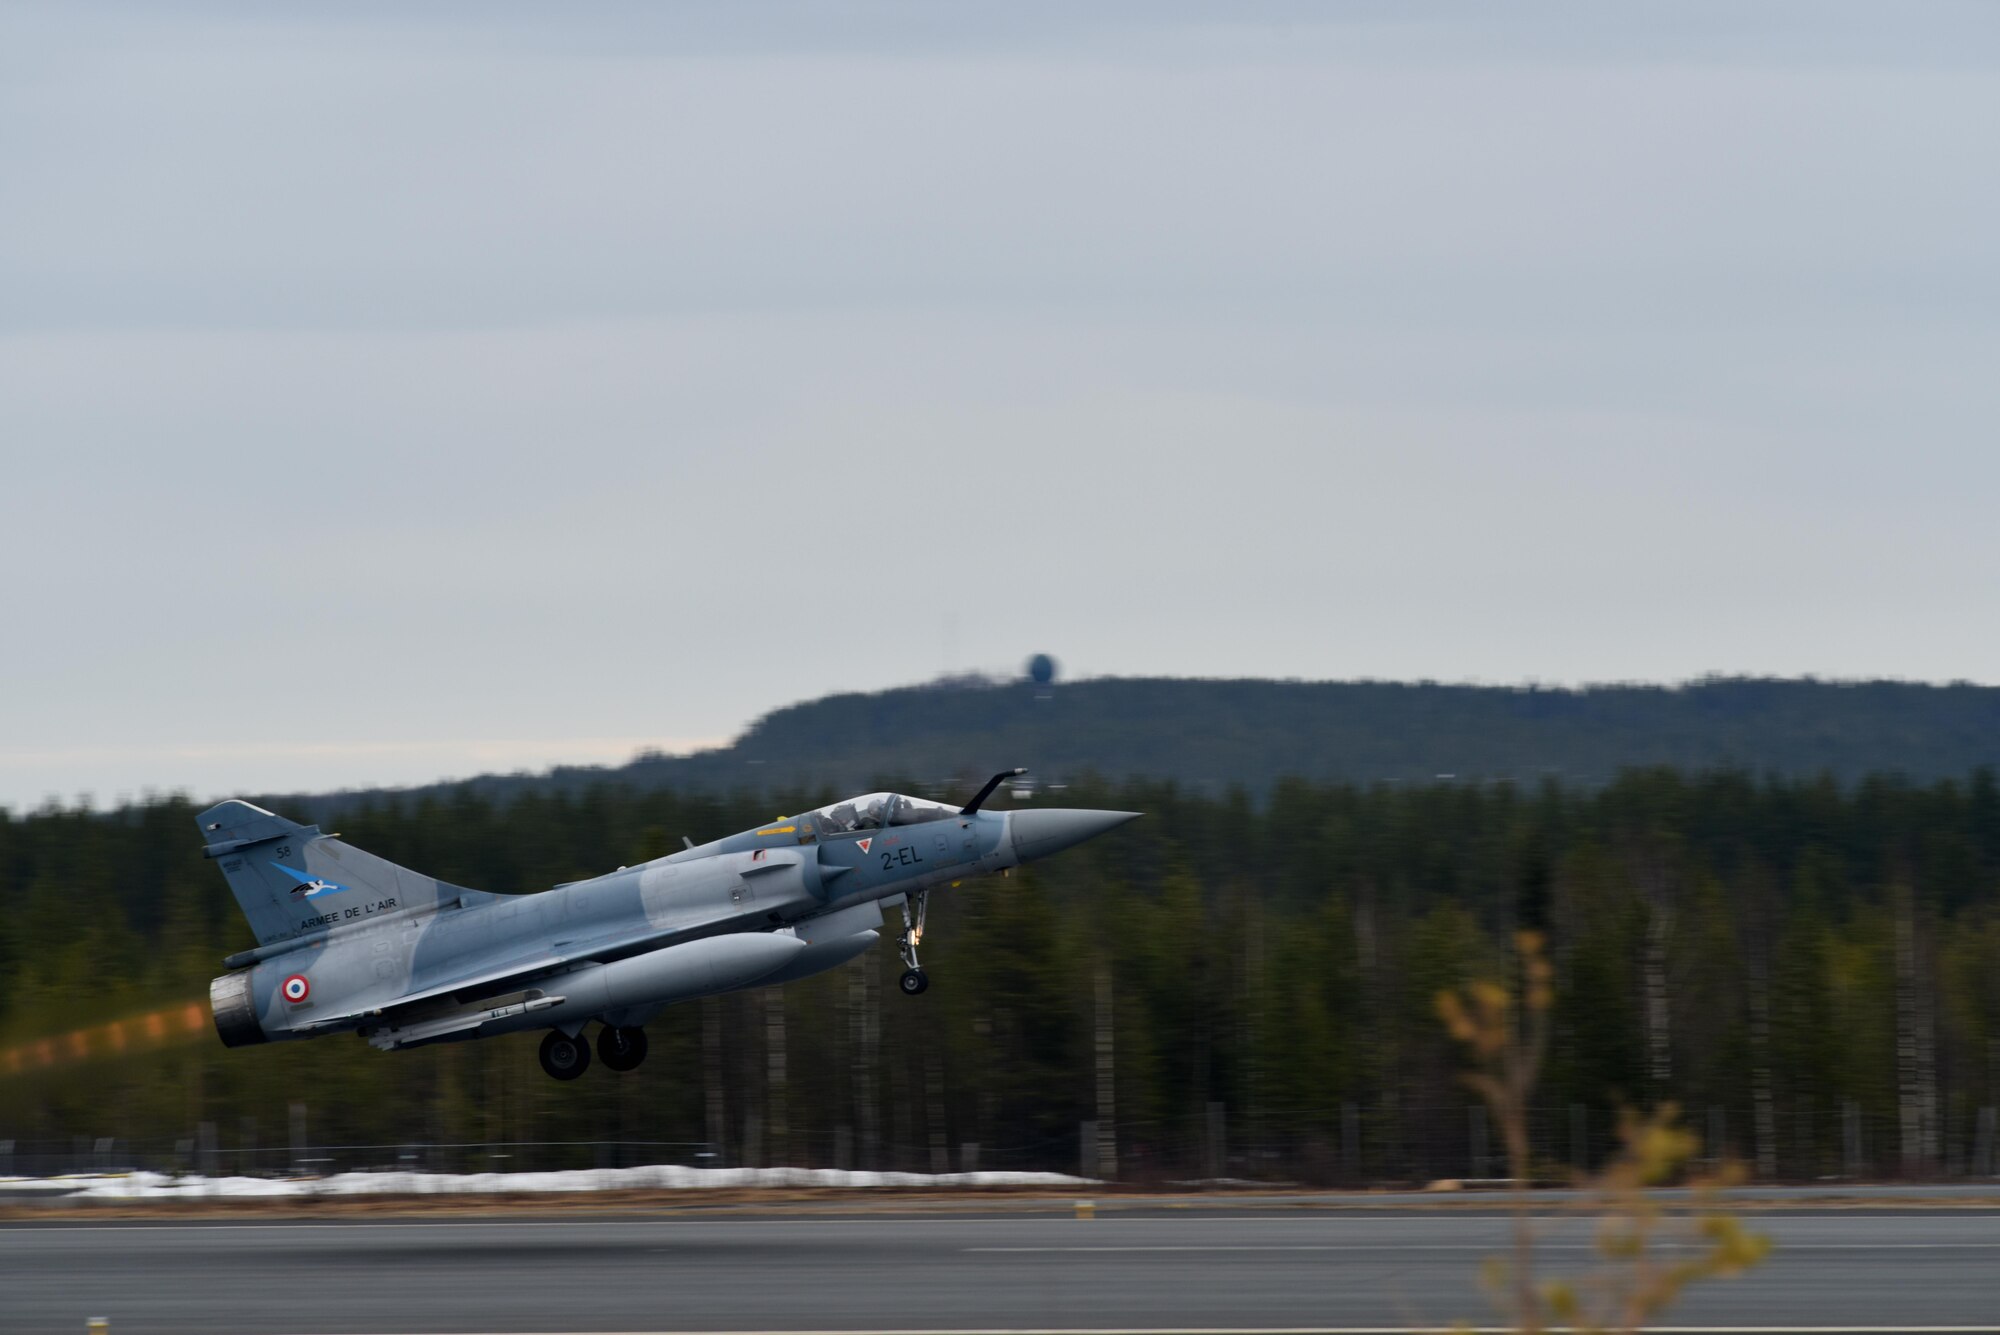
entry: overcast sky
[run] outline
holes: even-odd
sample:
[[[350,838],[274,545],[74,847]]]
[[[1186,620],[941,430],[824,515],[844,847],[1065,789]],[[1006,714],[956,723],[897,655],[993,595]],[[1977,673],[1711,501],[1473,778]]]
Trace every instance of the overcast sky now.
[[[720,741],[775,705],[1058,654],[1068,673],[1575,682],[1736,672],[2000,680],[2000,5],[1344,5],[1340,6],[22,5],[0,15],[0,803],[396,783]]]

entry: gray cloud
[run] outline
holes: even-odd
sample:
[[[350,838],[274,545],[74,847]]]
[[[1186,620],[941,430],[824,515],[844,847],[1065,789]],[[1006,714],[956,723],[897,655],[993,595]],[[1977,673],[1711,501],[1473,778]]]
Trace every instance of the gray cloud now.
[[[0,16],[0,543],[10,647],[0,664],[0,802],[58,792],[407,781],[608,745],[718,736],[783,700],[1058,650],[1076,671],[1572,680],[1736,670],[1988,678],[2000,639],[1979,613],[2000,566],[1991,524],[2000,201],[1994,10],[1981,6],[1382,7],[693,7],[354,9],[21,7]]]

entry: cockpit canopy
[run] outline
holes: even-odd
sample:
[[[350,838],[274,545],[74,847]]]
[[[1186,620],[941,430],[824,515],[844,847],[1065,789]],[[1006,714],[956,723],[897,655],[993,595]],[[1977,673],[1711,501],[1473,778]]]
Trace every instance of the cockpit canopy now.
[[[959,809],[898,794],[879,792],[843,800],[809,814],[821,839],[892,826],[917,825],[959,817]]]

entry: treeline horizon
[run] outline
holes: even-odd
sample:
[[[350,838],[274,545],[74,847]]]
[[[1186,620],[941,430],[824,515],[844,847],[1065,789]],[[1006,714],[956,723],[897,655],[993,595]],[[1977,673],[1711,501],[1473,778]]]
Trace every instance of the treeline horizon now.
[[[925,795],[967,794],[997,768],[1026,764],[1037,783],[1074,783],[1091,774],[1113,782],[1166,782],[1219,797],[1240,786],[1261,802],[1287,777],[1322,783],[1540,782],[1551,777],[1570,787],[1599,788],[1630,768],[1669,767],[1693,773],[1734,770],[1804,779],[1829,773],[1844,784],[1893,773],[1926,783],[2000,765],[2000,685],[1717,675],[1673,684],[1491,685],[1429,681],[1103,677],[1047,685],[964,676],[878,691],[837,694],[773,709],[724,746],[682,755],[643,753],[617,766],[560,766],[541,772],[494,773],[400,789],[358,786],[335,792],[296,792],[280,800],[306,817],[334,817],[368,805],[470,791],[504,802],[531,792],[576,797],[599,785],[690,792],[861,790],[882,774],[904,775]]]
[[[535,1066],[534,1035],[384,1054],[346,1036],[228,1051],[206,1029],[156,1044],[135,1024],[125,1051],[66,1035],[201,1003],[224,955],[251,944],[246,924],[199,843],[187,800],[0,816],[0,1137],[17,1151],[102,1140],[137,1158],[197,1144],[223,1167],[252,1146],[518,1145],[516,1167],[603,1162],[597,1142],[623,1142],[622,1156],[722,1164],[1075,1170],[1091,1157],[1127,1178],[1211,1176],[1355,1184],[1483,1175],[1499,1158],[1434,1010],[1436,993],[1478,977],[1507,978],[1513,932],[1543,931],[1557,976],[1553,1043],[1534,1130],[1551,1174],[1605,1153],[1618,1110],[1678,1103],[1698,1132],[1766,1179],[1995,1173],[1994,1110],[2000,1098],[2000,782],[1984,767],[1954,779],[1756,777],[1740,772],[1627,771],[1603,785],[1276,783],[1264,800],[1161,782],[1077,781],[1051,804],[1139,809],[1147,818],[1045,863],[934,895],[923,955],[934,985],[921,999],[898,995],[893,936],[845,967],[799,984],[672,1007],[649,1027],[654,1051],[640,1071],[555,1084]],[[350,843],[450,882],[503,892],[538,891],[819,803],[830,791],[715,796],[601,784],[575,794],[454,790],[358,803],[337,824]],[[425,1164],[486,1168],[473,1151],[436,1148]]]
[[[402,787],[367,785],[278,795],[275,802],[305,819],[337,818],[349,810],[470,791],[499,802],[534,793],[575,798],[600,785],[687,793],[865,789],[876,775],[899,773],[927,796],[966,794],[998,767],[1027,764],[1037,784],[1070,783],[1092,775],[1113,782],[1167,782],[1218,797],[1240,786],[1261,802],[1286,778],[1324,783],[1559,782],[1570,788],[1599,788],[1629,769],[1664,767],[1697,774],[1733,770],[1805,780],[1827,773],[1845,784],[1890,774],[1926,783],[2000,765],[2000,686],[1953,682],[1709,675],[1685,682],[1491,685],[1433,681],[1104,677],[1048,684],[961,674],[918,685],[826,696],[772,709],[724,745],[680,755],[641,750],[620,765],[560,765],[538,772],[491,773]],[[61,794],[34,806],[6,808],[16,817],[64,810]],[[140,805],[184,794],[148,791]],[[110,805],[133,803],[122,791]]]

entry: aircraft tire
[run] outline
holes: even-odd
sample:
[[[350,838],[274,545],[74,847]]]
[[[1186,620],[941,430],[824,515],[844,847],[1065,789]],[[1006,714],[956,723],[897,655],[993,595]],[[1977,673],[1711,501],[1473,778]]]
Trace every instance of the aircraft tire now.
[[[900,980],[900,988],[905,995],[916,996],[926,991],[928,987],[927,974],[921,969],[909,969],[902,974]]]
[[[553,1029],[544,1039],[540,1048],[540,1062],[545,1072],[554,1079],[565,1081],[576,1079],[588,1069],[591,1061],[590,1045],[579,1036],[573,1038]]]
[[[644,1029],[637,1027],[619,1027],[607,1025],[601,1029],[597,1044],[597,1055],[607,1068],[616,1072],[628,1072],[639,1066],[647,1056],[648,1042]]]

